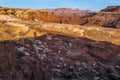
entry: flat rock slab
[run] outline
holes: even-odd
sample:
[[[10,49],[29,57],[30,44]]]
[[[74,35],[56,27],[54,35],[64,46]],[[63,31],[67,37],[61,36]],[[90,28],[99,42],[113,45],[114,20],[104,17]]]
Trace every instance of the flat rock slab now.
[[[88,27],[77,25],[61,24],[54,23],[38,22],[30,21],[26,21],[18,19],[16,19],[10,16],[4,15],[0,15],[0,41],[11,40],[16,40],[28,38],[32,38],[40,36],[45,34],[48,33],[58,34],[63,35],[69,36],[82,38],[86,38],[98,41],[104,41],[120,45],[120,29],[103,28],[99,27],[91,26],[86,26]]]

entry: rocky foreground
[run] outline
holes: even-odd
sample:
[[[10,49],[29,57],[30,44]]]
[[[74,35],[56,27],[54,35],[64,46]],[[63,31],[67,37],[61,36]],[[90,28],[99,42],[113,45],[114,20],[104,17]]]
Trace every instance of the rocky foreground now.
[[[47,34],[45,35],[35,39],[25,40],[17,41],[16,44],[17,55],[21,58],[28,57],[32,55],[33,53],[37,53],[43,64],[47,77],[49,77],[50,80],[119,80],[120,78],[120,62],[119,64],[120,58],[120,46],[115,45],[110,43],[102,42],[97,42],[92,40],[86,39],[75,38],[58,35]],[[27,67],[24,67],[25,71],[28,68],[28,74],[30,71],[30,69]]]

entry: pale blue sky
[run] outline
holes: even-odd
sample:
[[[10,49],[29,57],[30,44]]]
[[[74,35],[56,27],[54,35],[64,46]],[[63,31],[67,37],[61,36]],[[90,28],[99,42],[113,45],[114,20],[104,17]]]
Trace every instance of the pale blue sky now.
[[[79,8],[83,10],[90,9],[88,10],[98,11],[108,6],[115,5],[120,5],[120,0],[0,0],[0,6],[7,7],[23,8],[28,8],[37,9],[41,9],[56,8],[61,8],[65,7],[70,8],[76,9],[74,8]]]

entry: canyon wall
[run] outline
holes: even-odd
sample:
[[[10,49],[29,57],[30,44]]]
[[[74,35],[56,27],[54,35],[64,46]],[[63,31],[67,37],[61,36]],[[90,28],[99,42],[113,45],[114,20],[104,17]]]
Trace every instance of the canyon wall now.
[[[113,10],[117,10],[117,12],[115,11],[111,12],[110,11],[107,7],[106,9],[101,11],[102,12],[91,12],[86,10],[86,11],[75,10],[75,11],[71,9],[64,8],[49,10],[50,9],[46,10],[39,10],[25,9],[13,8],[15,9],[11,8],[0,8],[0,14],[9,15],[11,15],[17,18],[25,20],[34,21],[41,21],[53,23],[61,23],[77,25],[84,25],[91,26],[91,25],[104,27],[111,28],[115,28],[119,29],[120,23],[120,13],[118,9],[119,9],[118,7],[114,7]],[[105,11],[108,10],[109,12]],[[71,13],[69,14],[69,11]],[[68,16],[70,15],[71,15],[72,16]]]
[[[90,25],[88,26],[93,25],[104,27],[111,28],[115,28],[119,29],[120,27],[120,20],[119,22],[120,18],[120,12],[99,12],[95,14],[94,15],[82,18],[81,19],[79,22],[80,22],[80,25]]]
[[[67,19],[63,18],[61,18],[57,16],[54,15],[54,12],[48,13],[48,11],[44,10],[39,10],[25,9],[13,8],[15,9],[11,8],[0,8],[0,14],[9,15],[13,16],[20,19],[34,21],[43,21],[47,22],[62,23],[68,23]]]

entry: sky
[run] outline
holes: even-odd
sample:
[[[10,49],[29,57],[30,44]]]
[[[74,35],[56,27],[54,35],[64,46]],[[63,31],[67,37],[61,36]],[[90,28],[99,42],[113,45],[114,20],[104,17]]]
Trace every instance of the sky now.
[[[115,6],[115,5],[119,6],[120,4],[120,0],[0,0],[0,6],[6,7],[17,8],[24,8],[39,9],[48,9],[55,8],[53,9],[58,8],[72,8],[74,9],[79,8],[81,10],[87,10],[98,11],[107,7],[108,6]]]

